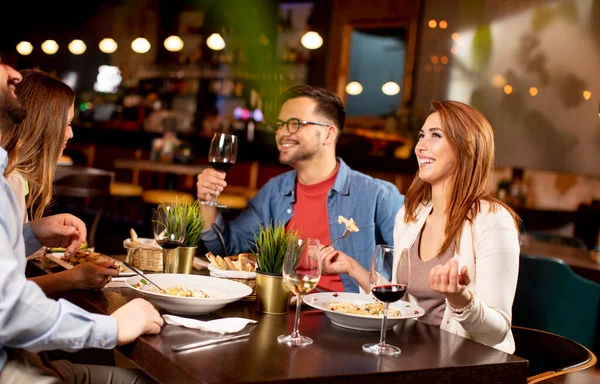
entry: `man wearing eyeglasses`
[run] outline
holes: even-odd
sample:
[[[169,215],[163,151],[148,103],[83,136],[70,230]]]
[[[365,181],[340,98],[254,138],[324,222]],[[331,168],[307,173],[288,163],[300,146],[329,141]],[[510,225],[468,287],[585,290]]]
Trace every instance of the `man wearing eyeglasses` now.
[[[319,239],[322,245],[327,245],[345,231],[345,225],[338,223],[338,216],[354,219],[360,231],[335,242],[335,248],[353,257],[367,270],[376,244],[393,244],[393,229],[395,217],[403,202],[403,197],[392,183],[376,179],[351,169],[336,154],[336,144],[344,126],[345,110],[340,98],[324,89],[303,85],[286,90],[280,99],[280,111],[275,130],[280,163],[290,165],[293,170],[273,178],[249,201],[248,206],[235,220],[226,223],[216,208],[203,205],[202,210],[206,220],[203,240],[212,253],[222,253],[216,234],[210,227],[215,221],[222,230],[228,255],[247,251],[260,225],[268,226],[270,222],[281,222],[286,224],[286,229],[292,228],[299,229],[303,237],[313,237]],[[225,174],[208,167],[198,176],[197,193],[199,201],[207,201],[226,187]],[[356,282],[347,275],[335,276],[321,276],[319,287],[335,291],[359,292],[359,288]]]

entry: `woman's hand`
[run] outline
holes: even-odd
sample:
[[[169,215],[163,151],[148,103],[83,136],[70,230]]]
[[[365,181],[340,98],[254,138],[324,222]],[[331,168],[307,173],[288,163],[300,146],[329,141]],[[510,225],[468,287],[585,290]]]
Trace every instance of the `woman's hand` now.
[[[119,276],[119,270],[113,267],[114,260],[110,260],[103,263],[88,262],[82,263],[67,271],[71,280],[73,285],[73,289],[77,289],[98,290],[103,288],[110,281],[112,276]]]
[[[429,284],[431,289],[444,295],[452,307],[461,308],[467,305],[470,299],[470,294],[467,287],[471,280],[469,276],[467,267],[464,265],[459,274],[459,265],[458,260],[453,258],[442,265],[438,265],[431,269],[429,276]]]
[[[321,249],[321,253],[322,273],[327,275],[328,274],[332,275],[341,274],[349,274],[353,266],[353,259],[342,251],[337,250],[330,246]]]

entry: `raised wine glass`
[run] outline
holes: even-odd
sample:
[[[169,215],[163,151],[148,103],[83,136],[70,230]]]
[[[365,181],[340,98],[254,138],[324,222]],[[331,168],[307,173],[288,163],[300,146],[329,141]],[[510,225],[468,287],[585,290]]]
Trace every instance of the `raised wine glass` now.
[[[214,133],[211,143],[208,158],[210,166],[218,171],[228,172],[235,163],[236,162],[238,142],[237,136],[223,133]],[[228,206],[217,202],[217,196],[215,192],[211,201],[202,201],[201,204],[205,205],[214,206],[220,208],[226,208]]]
[[[394,255],[393,247],[386,245],[377,245],[372,260],[369,279],[370,279],[371,290],[376,299],[383,302],[383,314],[380,337],[379,343],[371,343],[362,345],[363,351],[377,355],[397,355],[401,353],[400,348],[392,345],[386,344],[387,318],[389,303],[395,302],[399,300],[405,295],[408,285],[408,277],[410,273],[410,265],[407,265],[410,261],[407,251],[403,253],[399,261],[403,264],[400,269],[403,273],[399,273],[397,277],[397,281],[390,283],[385,278],[389,267],[392,263]]]
[[[277,342],[291,346],[306,346],[312,344],[313,340],[308,337],[300,335],[298,331],[302,298],[305,294],[310,292],[318,284],[321,274],[321,265],[319,257],[320,247],[319,240],[312,238],[306,238],[293,243],[288,246],[285,256],[282,269],[284,282],[296,296],[296,309],[293,332],[288,335],[280,335]]]
[[[178,261],[173,251],[183,243],[186,235],[186,210],[185,206],[174,204],[160,204],[153,214],[153,227],[154,237],[157,243],[161,246],[163,253],[163,273],[177,273]]]

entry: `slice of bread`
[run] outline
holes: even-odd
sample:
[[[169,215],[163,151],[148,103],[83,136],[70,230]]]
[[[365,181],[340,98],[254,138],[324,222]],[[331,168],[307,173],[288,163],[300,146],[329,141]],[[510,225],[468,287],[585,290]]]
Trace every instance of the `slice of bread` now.
[[[216,256],[215,258],[218,265],[220,269],[225,270],[229,270],[228,264],[225,261],[221,256]]]
[[[220,268],[219,265],[216,260],[215,256],[210,252],[209,251],[206,255],[207,258],[211,264],[218,268]]]
[[[225,257],[224,259],[226,263],[229,268],[229,269],[234,271],[238,270],[238,269],[234,261],[229,257]]]
[[[256,269],[256,260],[254,255],[250,253],[239,253],[238,258],[239,270],[244,271],[250,272],[254,272]]]

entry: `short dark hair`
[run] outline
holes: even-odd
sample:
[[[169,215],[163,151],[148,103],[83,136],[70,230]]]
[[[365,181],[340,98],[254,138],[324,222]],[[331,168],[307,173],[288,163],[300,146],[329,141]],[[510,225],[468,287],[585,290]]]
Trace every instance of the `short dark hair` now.
[[[345,121],[345,108],[341,100],[337,95],[322,88],[305,85],[299,85],[288,89],[279,97],[279,108],[286,102],[292,99],[304,97],[310,98],[317,103],[317,107],[316,111],[321,114],[330,119],[342,133]]]

